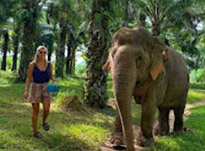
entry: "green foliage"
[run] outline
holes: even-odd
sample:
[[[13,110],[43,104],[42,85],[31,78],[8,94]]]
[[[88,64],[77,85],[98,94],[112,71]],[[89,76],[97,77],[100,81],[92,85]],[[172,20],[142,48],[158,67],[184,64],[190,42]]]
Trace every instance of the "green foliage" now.
[[[82,54],[82,57],[87,63],[87,59],[86,54]]]
[[[108,74],[107,85],[107,89],[109,97],[110,98],[114,98],[113,90],[112,81],[110,73]]]
[[[200,100],[205,100],[205,89],[201,90],[203,89],[190,89],[188,95],[187,101],[188,103],[192,103],[196,102]]]
[[[190,89],[200,89],[205,90],[205,84],[197,83],[190,83]]]
[[[78,77],[85,77],[85,73],[86,65],[77,65],[75,71],[75,75]]]
[[[203,44],[204,36],[204,29],[202,25],[204,18],[202,14],[203,14],[201,10],[203,8],[199,6],[205,2],[200,1],[188,0],[186,6],[187,4],[186,9],[182,9],[182,10],[175,13],[171,13],[171,17],[170,15],[168,19],[165,20],[166,25],[162,26],[162,37],[167,40],[170,46],[174,48],[178,51],[181,51],[182,53],[185,57],[190,70],[193,69],[203,68],[205,62],[204,59],[204,48]],[[179,6],[179,7],[183,6],[182,8],[184,7],[183,5]],[[176,16],[181,16],[179,17],[174,17]]]
[[[13,60],[12,59],[14,58],[10,57],[7,57],[7,70],[11,70],[12,66],[12,62]]]
[[[190,79],[191,83],[200,83],[204,84],[205,82],[205,69],[199,69],[197,70],[192,70],[190,74]]]
[[[17,74],[15,72],[11,72],[11,73],[0,70],[0,83],[3,84],[8,84],[14,82],[15,78]]]
[[[6,23],[9,17],[11,17],[14,13],[15,8],[19,5],[17,3],[19,2],[16,0],[1,0],[0,3],[0,11],[1,9],[0,16],[0,27],[1,25]]]
[[[191,82],[190,87],[187,100],[188,103],[192,103],[196,102],[200,100],[205,100],[205,85],[203,84],[196,83],[192,83]]]

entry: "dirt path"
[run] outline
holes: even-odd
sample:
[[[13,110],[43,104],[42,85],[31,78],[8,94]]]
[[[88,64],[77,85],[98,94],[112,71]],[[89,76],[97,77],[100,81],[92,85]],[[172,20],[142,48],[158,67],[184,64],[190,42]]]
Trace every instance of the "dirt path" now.
[[[205,100],[201,101],[200,101],[190,104],[186,104],[186,107],[184,113],[184,121],[188,119],[188,117],[190,114],[190,109],[194,107],[201,106],[205,106]],[[111,144],[110,144],[108,140],[106,140],[100,148],[100,151],[126,151],[126,149],[122,148],[114,149]],[[174,120],[174,113],[175,112],[171,111],[169,116],[170,132],[174,131],[173,130]],[[147,149],[144,148],[140,148],[142,147],[135,146],[135,150],[138,151],[143,151]],[[134,126],[134,133],[138,133],[136,132],[140,129],[139,128],[138,126]]]

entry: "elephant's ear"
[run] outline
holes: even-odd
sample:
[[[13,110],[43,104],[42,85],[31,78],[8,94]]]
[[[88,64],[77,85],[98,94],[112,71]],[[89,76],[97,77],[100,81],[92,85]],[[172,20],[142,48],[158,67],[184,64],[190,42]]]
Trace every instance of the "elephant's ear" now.
[[[165,74],[164,66],[163,62],[167,61],[168,59],[168,50],[166,46],[162,41],[155,37],[154,40],[154,45],[153,49],[154,47],[152,54],[153,52],[152,58],[153,56],[153,61],[151,66],[150,73],[153,80],[156,80],[159,74],[161,73]]]
[[[163,63],[159,61],[155,62],[151,65],[150,73],[153,80],[156,80],[159,74],[162,73],[164,74],[165,72]]]

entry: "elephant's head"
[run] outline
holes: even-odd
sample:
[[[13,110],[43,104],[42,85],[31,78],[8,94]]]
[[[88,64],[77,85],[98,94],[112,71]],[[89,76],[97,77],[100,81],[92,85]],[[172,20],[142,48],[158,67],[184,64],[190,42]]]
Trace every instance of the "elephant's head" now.
[[[115,55],[120,52],[118,52],[123,46],[123,51],[132,51],[133,56],[131,57],[135,58],[137,73],[136,78],[137,76],[137,81],[141,81],[142,80],[150,74],[153,80],[157,80],[156,79],[160,73],[166,74],[165,73],[163,63],[164,62],[168,60],[168,49],[164,43],[159,39],[157,37],[153,37],[146,29],[142,27],[138,27],[138,28],[131,29],[127,28],[123,28],[116,32],[113,37],[112,45],[112,49],[109,55],[109,57],[106,63],[103,67],[103,69],[110,69],[112,72],[113,64],[116,63],[121,63],[119,62],[115,62]],[[122,61],[122,63],[127,61],[125,60],[120,60]]]
[[[160,74],[165,72],[163,62],[167,60],[168,56],[167,48],[164,43],[157,38],[152,36],[146,29],[142,27],[131,29],[127,28],[123,28],[119,30],[114,34],[112,44],[112,49],[110,53],[109,58],[107,62],[102,69],[110,68],[111,70],[113,81],[114,91],[117,102],[117,107],[120,112],[123,129],[125,136],[128,150],[134,150],[133,143],[133,135],[131,119],[131,98],[135,87],[137,83],[143,82],[146,78],[151,77],[152,81],[156,80],[159,75]]]

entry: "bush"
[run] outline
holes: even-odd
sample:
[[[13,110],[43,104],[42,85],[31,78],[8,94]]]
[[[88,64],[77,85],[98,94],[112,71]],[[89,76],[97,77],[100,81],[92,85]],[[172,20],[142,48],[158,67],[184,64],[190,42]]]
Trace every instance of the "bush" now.
[[[197,70],[192,70],[190,74],[190,82],[193,83],[205,83],[205,69],[199,69]]]
[[[18,73],[14,72],[9,73],[5,71],[1,71],[0,69],[0,83],[2,84],[6,84],[11,83],[15,81],[15,78],[17,74]]]

